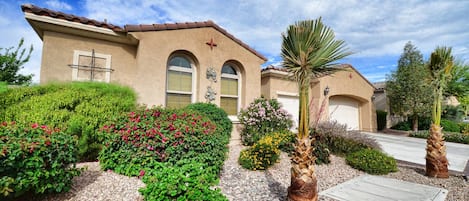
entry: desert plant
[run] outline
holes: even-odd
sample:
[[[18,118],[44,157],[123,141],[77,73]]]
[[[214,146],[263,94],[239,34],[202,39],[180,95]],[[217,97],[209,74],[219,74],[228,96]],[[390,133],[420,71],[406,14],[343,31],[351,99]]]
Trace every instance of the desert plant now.
[[[74,167],[77,161],[76,152],[76,139],[58,129],[45,126],[34,123],[28,127],[24,127],[13,122],[4,122],[0,124],[0,146],[2,150],[0,153],[0,183],[0,197],[8,198],[17,197],[27,192],[32,192],[36,194],[40,194],[52,192],[62,192],[67,191],[71,188],[72,178],[80,174],[80,170]]]
[[[376,110],[377,122],[377,128],[378,130],[382,130],[386,128],[387,120],[387,112],[385,111],[380,110]]]
[[[352,167],[366,172],[370,174],[375,174],[380,175],[398,171],[397,166],[395,159],[377,150],[369,149],[363,149],[353,153],[347,154],[346,158],[346,162]]]
[[[252,146],[248,148],[241,151],[239,159],[239,162],[241,166],[247,169],[254,170],[264,170],[273,165],[278,160],[280,153],[278,147],[282,140],[282,139],[271,137],[273,136],[265,136],[257,142]]]
[[[288,200],[317,200],[317,180],[314,171],[314,158],[312,151],[309,129],[310,124],[309,113],[309,92],[312,79],[331,74],[339,70],[344,70],[339,68],[334,68],[335,62],[351,54],[347,49],[343,40],[336,40],[333,30],[323,24],[321,18],[314,20],[310,20],[300,21],[288,27],[286,33],[282,35],[282,39],[281,56],[283,60],[283,65],[297,83],[299,91],[299,116],[297,141],[292,159],[291,180],[291,184],[288,190]]]
[[[446,157],[446,148],[444,141],[442,129],[440,125],[442,113],[442,105],[443,93],[446,89],[449,82],[451,81],[452,77],[451,77],[454,65],[454,59],[451,52],[451,48],[443,47],[437,47],[434,52],[432,52],[428,66],[428,72],[430,72],[430,83],[433,89],[433,93],[432,122],[430,129],[430,135],[427,140],[426,157],[426,175],[432,177],[445,178],[449,178],[448,167],[448,161]]]
[[[326,122],[321,122],[315,131],[321,135],[321,141],[323,141],[327,144],[328,148],[332,153],[340,155],[344,155],[364,149],[372,149],[381,150],[379,144],[372,138],[368,136],[357,131],[347,131],[347,126],[336,121],[330,121]]]
[[[271,132],[278,131],[287,130],[291,128],[292,124],[291,116],[286,110],[282,109],[280,104],[276,99],[272,99],[268,100],[264,98],[258,98],[251,103],[247,108],[242,110],[238,116],[241,124],[243,124],[243,128],[241,132],[242,141],[244,145],[250,146],[256,142],[266,134]]]

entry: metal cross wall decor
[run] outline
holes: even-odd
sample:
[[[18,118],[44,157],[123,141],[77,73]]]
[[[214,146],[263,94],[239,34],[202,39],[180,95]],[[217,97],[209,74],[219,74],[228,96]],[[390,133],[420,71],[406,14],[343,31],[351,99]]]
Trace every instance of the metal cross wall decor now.
[[[213,40],[213,38],[211,38],[209,42],[206,42],[207,45],[209,45],[211,50],[213,50],[213,47],[217,47],[217,45]]]
[[[96,61],[95,50],[93,49],[92,48],[91,61],[89,65],[70,64],[68,65],[71,69],[72,68],[80,70],[89,70],[90,72],[90,81],[93,81],[94,79],[94,75],[95,71],[102,72],[111,72],[115,70],[113,69],[100,67],[96,66]]]

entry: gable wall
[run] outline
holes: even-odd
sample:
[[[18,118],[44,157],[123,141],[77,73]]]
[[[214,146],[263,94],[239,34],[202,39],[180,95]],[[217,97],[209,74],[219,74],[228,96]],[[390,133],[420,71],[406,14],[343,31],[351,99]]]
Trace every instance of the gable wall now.
[[[139,102],[145,103],[149,105],[165,105],[166,83],[166,70],[168,60],[172,53],[181,50],[190,53],[195,59],[197,79],[196,102],[205,102],[205,94],[207,90],[207,86],[212,86],[217,93],[215,104],[220,104],[220,81],[221,69],[224,63],[231,60],[237,61],[242,66],[241,73],[242,86],[241,93],[241,108],[253,101],[255,98],[260,96],[260,66],[264,61],[247,50],[229,38],[212,28],[199,28],[195,29],[187,29],[163,31],[143,32],[132,32],[131,34],[140,41],[137,56],[137,70],[134,86],[139,95]],[[212,83],[206,79],[206,71],[211,65],[217,73],[217,83]],[[206,44],[212,37],[217,46],[211,51],[209,46]]]
[[[72,69],[68,65],[73,63],[74,50],[77,50],[91,52],[93,48],[96,53],[111,55],[111,68],[115,70],[115,71],[111,73],[111,81],[129,86],[131,86],[135,76],[135,72],[136,62],[135,58],[136,52],[136,47],[112,42],[110,42],[83,37],[49,31],[45,31],[43,39],[43,47],[41,69],[40,83],[57,82],[65,82],[72,81]]]

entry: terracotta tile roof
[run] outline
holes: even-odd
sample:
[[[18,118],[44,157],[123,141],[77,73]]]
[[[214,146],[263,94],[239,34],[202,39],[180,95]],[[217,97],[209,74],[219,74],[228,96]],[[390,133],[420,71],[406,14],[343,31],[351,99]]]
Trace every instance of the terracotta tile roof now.
[[[30,4],[22,4],[21,7],[23,12],[31,13],[37,15],[42,16],[46,16],[54,18],[66,20],[72,22],[76,22],[81,23],[87,25],[92,25],[98,27],[106,28],[117,32],[123,32],[124,30],[120,27],[109,23],[87,18],[73,15],[51,10],[44,8],[38,7],[34,5]]]
[[[198,22],[173,23],[157,24],[151,24],[129,25],[125,25],[125,30],[129,32],[139,32],[154,31],[158,31],[175,30],[184,29],[201,28],[210,27],[215,29],[223,34],[243,47],[249,51],[265,61],[268,60],[264,56],[241,41],[213,22],[213,21],[209,20],[208,21]]]
[[[96,20],[55,11],[44,8],[38,7],[34,5],[30,4],[23,4],[21,7],[23,12],[31,13],[37,15],[66,20],[72,22],[77,22],[82,24],[111,29],[116,32],[135,32],[158,31],[173,30],[198,28],[211,27],[215,29],[234,41],[249,51],[265,61],[268,60],[264,56],[241,41],[216,24],[212,21],[196,22],[155,24],[145,25],[146,24],[136,25],[125,25],[124,28],[105,22],[97,21]]]

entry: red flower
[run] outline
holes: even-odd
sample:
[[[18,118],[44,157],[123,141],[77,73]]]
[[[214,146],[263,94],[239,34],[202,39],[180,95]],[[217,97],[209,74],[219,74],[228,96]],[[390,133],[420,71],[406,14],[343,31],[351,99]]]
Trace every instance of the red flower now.
[[[144,176],[145,175],[145,171],[143,170],[141,170],[139,174],[139,176],[140,178]]]
[[[34,125],[33,123],[31,127],[34,129],[38,128],[39,127],[38,123],[34,123]]]
[[[202,146],[206,144],[206,142],[204,141],[202,142],[201,143]]]
[[[50,140],[47,140],[45,143],[46,146],[50,146],[51,144]]]

